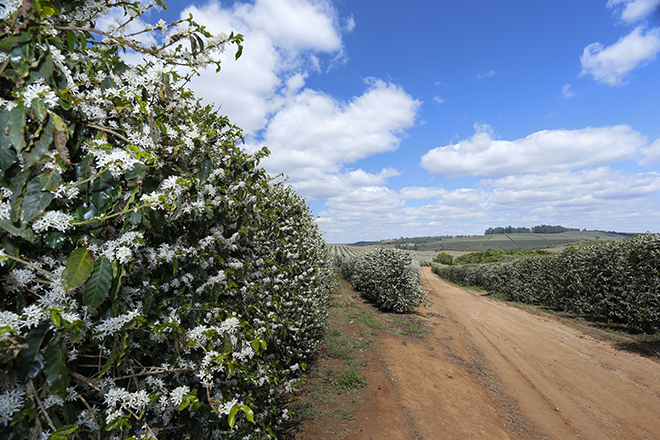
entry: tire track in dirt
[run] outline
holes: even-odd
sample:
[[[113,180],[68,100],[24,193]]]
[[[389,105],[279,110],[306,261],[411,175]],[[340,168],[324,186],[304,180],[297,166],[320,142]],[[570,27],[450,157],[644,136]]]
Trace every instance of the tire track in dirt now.
[[[419,308],[419,314],[428,318],[433,329],[433,342],[445,351],[433,367],[410,356],[408,362],[396,363],[396,351],[405,352],[406,347],[394,349],[394,343],[388,336],[380,347],[395,380],[410,387],[415,385],[406,376],[417,376],[411,371],[418,368],[433,373],[427,377],[426,387],[419,381],[417,387],[422,396],[425,388],[447,382],[442,376],[448,362],[461,367],[472,383],[462,383],[466,388],[453,389],[445,387],[445,391],[456,397],[457,411],[448,410],[442,405],[438,406],[453,424],[473,426],[472,412],[489,413],[480,406],[486,405],[497,411],[502,433],[492,430],[487,438],[610,439],[660,439],[660,364],[642,356],[613,348],[611,344],[590,337],[553,319],[547,319],[453,286],[441,280],[427,268],[423,268],[423,278],[432,303],[430,308]],[[407,395],[416,393],[413,388],[401,393],[402,403],[412,414],[421,431],[436,432],[444,423],[424,428],[427,419],[434,419],[427,406]],[[477,438],[474,430],[457,429],[443,434],[424,438]],[[480,395],[472,388],[476,381],[485,393]]]

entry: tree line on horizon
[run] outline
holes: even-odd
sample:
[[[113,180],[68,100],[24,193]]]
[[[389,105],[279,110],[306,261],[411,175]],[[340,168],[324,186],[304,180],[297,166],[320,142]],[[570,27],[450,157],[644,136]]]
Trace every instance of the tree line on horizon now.
[[[580,228],[567,228],[560,225],[553,226],[549,225],[539,225],[531,228],[523,227],[518,227],[508,226],[504,227],[488,228],[484,233],[484,235],[504,234],[523,233],[551,234],[572,231],[580,231]]]

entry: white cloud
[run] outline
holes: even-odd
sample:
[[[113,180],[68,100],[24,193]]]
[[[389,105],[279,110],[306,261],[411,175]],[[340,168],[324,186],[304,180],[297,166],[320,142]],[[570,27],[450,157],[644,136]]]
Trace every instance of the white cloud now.
[[[660,163],[660,139],[656,139],[653,143],[646,147],[641,149],[641,152],[643,156],[642,160],[638,164],[644,166]]]
[[[404,202],[398,195],[396,191],[382,186],[368,187],[358,188],[340,196],[328,198],[326,204],[330,209],[340,213],[338,217],[344,220],[350,219],[357,220],[364,220],[370,216],[389,216],[392,212],[404,207]]]
[[[399,193],[402,198],[406,200],[431,200],[440,198],[448,194],[448,191],[440,187],[405,187],[400,190]]]
[[[407,128],[413,126],[420,103],[398,86],[371,78],[366,81],[368,86],[365,93],[345,103],[319,91],[306,89],[289,99],[284,106],[271,120],[263,134],[263,142],[251,143],[249,147],[253,149],[263,144],[269,148],[271,155],[262,162],[271,173],[286,173],[293,182],[316,179],[323,180],[325,175],[340,172],[344,165],[374,154],[396,150]]]
[[[477,76],[478,79],[482,79],[495,76],[496,74],[496,72],[495,71],[491,69],[490,71],[484,74],[483,73],[479,73]]]
[[[493,188],[490,209],[534,209],[551,205],[565,208],[572,207],[596,209],[601,211],[614,208],[613,203],[629,202],[636,198],[654,196],[660,191],[660,174],[653,172],[647,173],[627,174],[613,171],[608,167],[572,172],[551,173],[540,175],[511,176],[482,183]]]
[[[354,29],[356,24],[353,16],[351,15],[352,16],[347,19],[346,19],[344,28],[346,32],[352,32]]]
[[[349,193],[358,188],[379,186],[385,184],[388,178],[400,175],[398,171],[391,168],[385,168],[376,174],[366,172],[361,169],[349,171],[344,173],[324,174],[312,174],[306,178],[288,182],[293,186],[295,190],[302,194],[309,200],[314,200],[340,196]]]
[[[431,150],[422,157],[421,164],[429,172],[446,177],[456,177],[469,175],[491,177],[560,171],[607,164],[623,160],[633,159],[640,148],[646,145],[646,138],[626,125],[575,130],[543,130],[514,141],[494,140],[491,128],[486,125],[475,125],[476,133],[469,139],[450,145]]]
[[[442,98],[442,97],[438,95],[439,96],[434,96],[433,99],[436,103],[441,104],[445,103],[446,101],[446,100]]]
[[[633,69],[646,65],[655,58],[660,49],[660,28],[651,29],[644,33],[644,26],[638,26],[628,35],[620,39],[613,45],[605,47],[600,43],[593,43],[585,47],[581,60],[582,69],[580,76],[591,74],[598,82],[607,84],[611,86],[623,85],[627,76]]]
[[[575,96],[576,94],[575,92],[571,90],[571,85],[569,84],[567,84],[562,87],[562,96],[565,98],[569,98]]]
[[[608,0],[607,7],[611,8],[623,4],[623,9],[621,12],[621,16],[622,20],[628,23],[633,23],[644,19],[652,13],[660,6],[660,0]]]
[[[287,95],[293,94],[302,88],[309,72],[321,72],[323,62],[319,57],[329,57],[331,62],[342,56],[343,50],[341,35],[342,26],[334,8],[329,0],[258,0],[253,3],[238,3],[230,8],[225,8],[216,0],[201,6],[190,6],[180,14],[187,17],[191,12],[196,20],[214,34],[234,32],[245,35],[244,51],[241,58],[235,61],[233,47],[222,58],[222,70],[219,75],[210,69],[192,80],[191,87],[198,96],[221,107],[221,112],[230,115],[231,120],[249,133],[255,133],[266,125],[271,115],[282,107]],[[288,80],[294,78],[293,84]]]

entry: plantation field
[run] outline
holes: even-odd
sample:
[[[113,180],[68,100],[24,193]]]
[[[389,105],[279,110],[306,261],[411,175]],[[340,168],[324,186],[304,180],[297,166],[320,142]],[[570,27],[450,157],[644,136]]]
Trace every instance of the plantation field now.
[[[442,238],[428,237],[424,239],[418,238],[411,238],[409,243],[399,239],[395,241],[398,247],[419,252],[428,252],[436,254],[443,251],[448,252],[456,256],[467,252],[471,252],[491,250],[495,251],[521,249],[539,249],[560,250],[568,246],[614,240],[622,240],[631,234],[597,231],[570,231],[565,233],[549,234],[521,233],[511,234],[500,234],[473,236],[458,238]],[[377,243],[388,245],[387,241],[366,243],[359,247],[369,247]]]
[[[376,245],[360,246],[341,244],[328,244],[331,255],[336,258],[339,263],[341,263],[342,259],[359,257],[376,247]],[[416,251],[407,249],[410,253],[413,260],[418,266],[430,266],[433,260],[437,256],[437,252],[433,250]]]

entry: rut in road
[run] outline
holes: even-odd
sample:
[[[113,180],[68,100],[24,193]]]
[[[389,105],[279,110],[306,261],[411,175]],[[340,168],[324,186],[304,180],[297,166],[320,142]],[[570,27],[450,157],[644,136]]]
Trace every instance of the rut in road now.
[[[425,339],[402,341],[401,337],[383,333],[378,338],[378,362],[372,362],[365,374],[369,380],[365,396],[365,409],[355,429],[344,438],[354,439],[387,438],[381,435],[396,428],[399,438],[430,439],[658,439],[660,433],[660,364],[651,359],[613,348],[611,344],[588,336],[551,318],[545,318],[451,285],[441,280],[427,268],[422,268],[423,282],[429,293],[431,307],[420,307],[417,313],[431,330]],[[391,402],[375,404],[385,392]]]

